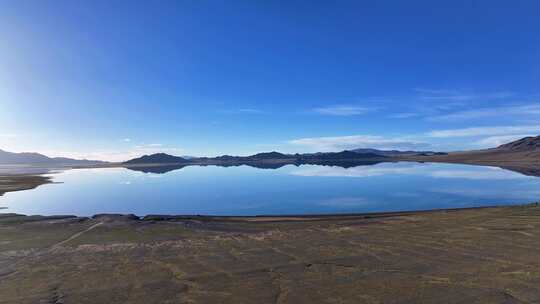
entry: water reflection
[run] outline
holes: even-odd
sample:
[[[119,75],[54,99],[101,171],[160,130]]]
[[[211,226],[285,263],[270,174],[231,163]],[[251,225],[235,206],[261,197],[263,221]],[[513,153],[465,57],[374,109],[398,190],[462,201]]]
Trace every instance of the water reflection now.
[[[323,166],[317,165],[297,165],[291,164],[268,170],[270,166],[259,168],[254,165],[228,166],[161,166],[129,168],[113,168],[72,170],[49,174],[57,184],[45,184],[33,190],[6,193],[0,200],[0,206],[10,208],[6,211],[28,214],[62,214],[91,215],[97,213],[134,213],[138,215],[155,214],[205,214],[228,215],[290,214],[370,212],[464,207],[524,203],[540,200],[540,178],[535,177],[499,168],[463,165],[400,162],[396,163],[357,164],[351,167],[347,164]]]
[[[420,175],[438,178],[453,178],[479,180],[496,180],[519,179],[528,178],[525,175],[495,167],[485,167],[466,165],[455,165],[441,164],[435,165],[431,164],[409,163],[383,163],[376,166],[361,166],[350,168],[337,167],[333,166],[329,167],[315,166],[305,166],[301,169],[290,172],[294,175],[305,176],[348,177],[366,177],[388,175]]]
[[[261,169],[279,169],[288,166],[301,167],[305,169],[297,171],[292,174],[303,176],[341,176],[360,177],[375,176],[387,174],[428,174],[421,169],[433,164],[431,163],[400,162],[360,161],[326,161],[322,163],[312,164],[257,162],[235,163],[223,163],[204,165],[164,165],[142,166],[134,166],[126,167],[126,169],[146,173],[163,174],[193,166],[202,167],[210,166],[225,167],[225,168],[246,166]],[[454,169],[446,171],[442,170],[430,173],[434,177],[449,177],[475,179],[504,179],[519,178],[524,175],[540,177],[540,165],[536,166],[502,166],[504,167],[451,164],[438,164],[441,166],[450,166],[454,168],[458,166],[465,169],[459,171]],[[0,175],[2,170],[0,166]]]
[[[220,163],[204,165],[183,164],[167,165],[156,165],[146,166],[144,165],[126,166],[126,169],[147,173],[164,174],[173,171],[180,170],[187,167],[193,166],[204,167],[208,166],[229,167],[235,167],[246,166],[261,169],[279,169],[286,166],[295,166],[297,167],[310,164],[303,163],[259,162],[252,162],[236,163],[232,162],[230,163]],[[343,168],[352,168],[360,166],[369,166],[381,163],[380,161],[324,161],[326,162],[311,165],[324,166],[333,166]]]

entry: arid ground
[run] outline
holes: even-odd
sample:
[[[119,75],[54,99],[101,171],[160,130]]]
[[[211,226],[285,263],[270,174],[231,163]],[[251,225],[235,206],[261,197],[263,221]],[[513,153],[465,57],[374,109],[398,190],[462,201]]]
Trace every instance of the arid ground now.
[[[44,184],[51,183],[50,178],[45,176],[39,175],[35,175],[17,174],[15,175],[0,175],[0,196],[8,192],[27,190],[33,189],[39,186]]]
[[[540,303],[540,205],[370,215],[284,218],[257,217],[235,218],[149,216],[145,218],[104,215],[92,218],[62,217],[33,217],[4,214],[0,218],[0,303],[293,303]]]

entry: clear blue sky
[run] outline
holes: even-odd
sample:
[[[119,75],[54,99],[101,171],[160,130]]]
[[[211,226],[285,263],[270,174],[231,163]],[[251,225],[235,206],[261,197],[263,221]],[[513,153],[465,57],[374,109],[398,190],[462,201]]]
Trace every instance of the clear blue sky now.
[[[34,1],[2,0],[0,4],[0,149],[15,151],[36,151],[48,154],[118,160],[161,150],[179,155],[247,154],[272,150],[288,152],[332,151],[356,147],[451,150],[489,147],[525,135],[540,134],[540,1],[133,1],[94,0],[90,1]]]

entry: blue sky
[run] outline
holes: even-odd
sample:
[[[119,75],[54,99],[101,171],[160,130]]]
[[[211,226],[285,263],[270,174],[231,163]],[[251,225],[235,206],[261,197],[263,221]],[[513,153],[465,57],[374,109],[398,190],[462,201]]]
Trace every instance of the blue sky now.
[[[526,135],[540,135],[540,20],[537,15],[540,5],[537,1],[305,1],[41,1],[0,1],[0,149],[15,151],[36,151],[48,154],[114,160],[121,160],[142,154],[162,151],[180,155],[248,154],[272,150],[295,152],[331,151],[360,147],[439,150],[443,151],[489,147]]]

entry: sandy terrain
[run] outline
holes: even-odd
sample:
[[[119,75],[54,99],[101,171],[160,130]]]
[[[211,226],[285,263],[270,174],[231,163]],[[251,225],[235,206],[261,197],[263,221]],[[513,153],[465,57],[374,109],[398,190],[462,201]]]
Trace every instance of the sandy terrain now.
[[[0,196],[8,192],[27,190],[33,189],[41,185],[46,184],[52,182],[50,178],[45,176],[39,175],[0,175]]]
[[[456,211],[413,212],[402,214],[379,214],[352,216],[305,218],[255,218],[171,217],[155,216],[142,219],[132,216],[97,216],[91,219],[71,217],[31,217],[7,215],[0,216],[0,303],[287,303],[540,303],[540,206],[528,206],[471,209]]]

